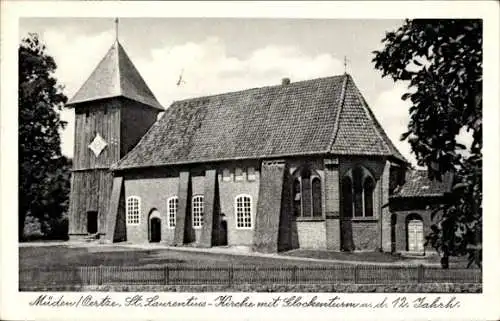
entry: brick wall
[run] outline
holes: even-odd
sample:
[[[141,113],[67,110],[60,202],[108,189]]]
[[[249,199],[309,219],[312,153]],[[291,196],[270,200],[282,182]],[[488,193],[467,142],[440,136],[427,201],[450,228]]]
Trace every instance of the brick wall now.
[[[325,165],[322,160],[314,159],[295,159],[291,161],[288,172],[292,174],[298,167],[306,162],[310,164],[321,177],[323,196],[323,221],[291,221],[286,224],[282,224],[281,228],[287,228],[285,248],[318,248],[340,250],[340,222],[338,218],[340,206],[339,179],[346,171],[356,165],[362,165],[371,171],[376,181],[376,185],[374,193],[374,221],[366,222],[355,222],[351,223],[353,238],[356,249],[367,249],[374,250],[380,247],[380,226],[378,220],[382,212],[380,208],[388,194],[388,174],[384,169],[384,163],[382,159],[340,158],[338,165]],[[218,196],[217,201],[220,213],[214,213],[214,222],[219,222],[222,216],[227,223],[227,245],[253,246],[253,240],[259,193],[260,176],[259,163],[254,161],[247,161],[238,163],[231,162],[214,166],[217,170]],[[141,224],[137,226],[127,226],[127,240],[135,243],[148,242],[148,216],[152,208],[156,208],[160,213],[162,221],[162,242],[172,243],[174,238],[174,229],[168,229],[166,199],[179,193],[179,172],[172,171],[171,173],[156,174],[146,173],[125,179],[125,197],[136,195],[141,197]],[[195,242],[201,238],[202,229],[191,229],[191,197],[198,194],[205,195],[205,172],[203,167],[196,169],[191,169],[189,198],[186,221],[188,240]],[[235,202],[236,195],[247,194],[252,198],[252,229],[236,229]],[[384,239],[388,244],[390,250],[390,212],[387,217],[383,216],[385,233],[389,233]],[[255,181],[248,181],[247,167],[255,167]],[[242,180],[235,180],[235,168],[242,168]],[[228,179],[224,179],[222,174],[224,169],[230,170]],[[218,227],[214,225],[214,234]]]
[[[298,237],[299,247],[309,249],[326,249],[326,226],[325,221],[296,221]]]
[[[337,218],[327,218],[326,221],[325,225],[326,231],[326,246],[328,250],[340,251],[340,220]]]
[[[221,164],[217,175],[218,179],[220,210],[227,222],[227,239],[228,245],[248,246],[252,246],[256,215],[259,189],[260,175],[258,164],[257,162],[243,162],[238,164]],[[243,194],[251,195],[252,205],[252,229],[238,229],[236,225],[235,200],[237,196]],[[255,181],[248,181],[246,168],[251,167],[255,167]],[[241,181],[236,181],[234,176],[236,168],[241,168],[243,176]],[[222,176],[223,169],[228,169],[230,174],[229,178],[225,181]]]
[[[125,193],[125,200],[130,196],[138,196],[141,198],[140,219],[140,225],[126,225],[127,241],[134,243],[141,243],[148,242],[149,215],[152,209],[156,209],[159,211],[161,220],[161,241],[167,243],[171,243],[174,236],[174,229],[168,228],[167,207],[167,199],[172,196],[176,196],[178,192],[178,177],[165,177],[124,179]]]
[[[377,236],[379,235],[379,230],[378,232],[379,225],[377,220],[369,221],[362,221],[352,220],[352,234],[355,246],[355,250],[371,250],[376,251],[379,247],[379,240]]]
[[[174,196],[179,196],[179,172],[174,170],[170,174],[166,171],[146,172],[125,177],[124,189],[125,197],[135,195],[141,197],[141,221],[139,225],[126,225],[127,241],[134,243],[148,242],[148,215],[154,207],[160,212],[162,224],[162,242],[173,244],[175,229],[168,227],[167,198]],[[222,164],[217,167],[218,195],[217,204],[227,223],[227,237],[228,245],[242,245],[251,246],[253,241],[253,229],[236,229],[235,198],[241,194],[251,195],[252,201],[252,222],[255,223],[255,219],[260,177],[256,162],[244,162],[240,164]],[[185,240],[196,243],[200,240],[202,229],[192,229],[191,198],[195,195],[205,195],[205,171],[201,168],[191,170],[187,207],[185,222]],[[251,166],[255,168],[255,180],[248,182],[246,168]],[[236,166],[243,169],[243,178],[240,182],[235,180],[234,173]],[[223,168],[229,169],[231,174],[229,181],[224,181],[222,177]],[[219,221],[221,217],[216,217],[214,221]]]

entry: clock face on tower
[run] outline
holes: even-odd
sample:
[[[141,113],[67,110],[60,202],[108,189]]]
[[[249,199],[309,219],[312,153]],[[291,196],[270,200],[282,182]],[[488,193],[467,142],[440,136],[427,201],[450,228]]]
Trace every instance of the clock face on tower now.
[[[96,133],[96,135],[92,142],[88,145],[89,149],[93,152],[96,157],[98,157],[108,144],[107,143],[101,136],[99,133]]]

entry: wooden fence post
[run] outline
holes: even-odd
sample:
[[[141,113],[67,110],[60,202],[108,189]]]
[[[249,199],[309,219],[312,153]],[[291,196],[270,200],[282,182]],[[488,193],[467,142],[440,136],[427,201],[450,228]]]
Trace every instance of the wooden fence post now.
[[[164,268],[164,284],[167,285],[169,284],[169,267],[166,265]]]
[[[292,272],[291,275],[292,281],[293,283],[297,283],[298,280],[297,275],[297,268],[298,270],[297,266],[293,266],[291,271]]]
[[[359,274],[358,267],[357,263],[354,267],[354,283],[357,284],[358,284],[359,280]]]
[[[424,281],[424,267],[421,263],[417,268],[417,283],[423,283]]]
[[[228,285],[231,287],[233,284],[233,276],[234,272],[233,270],[233,266],[231,266],[233,265],[229,266],[228,271]]]
[[[98,268],[97,273],[98,271],[97,276],[97,281],[98,285],[102,285],[103,281],[103,267],[101,264]]]

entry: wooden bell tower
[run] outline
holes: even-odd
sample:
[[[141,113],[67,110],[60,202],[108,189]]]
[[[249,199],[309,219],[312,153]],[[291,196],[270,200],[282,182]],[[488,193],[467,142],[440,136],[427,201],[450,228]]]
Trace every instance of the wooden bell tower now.
[[[75,110],[74,153],[71,186],[69,217],[69,239],[98,238],[106,233],[106,221],[113,179],[112,173],[109,168],[135,146],[141,138],[156,120],[159,112],[164,110],[139,73],[124,50],[117,37],[114,43],[83,85],[67,104]],[[116,20],[116,33],[118,36],[118,21]]]

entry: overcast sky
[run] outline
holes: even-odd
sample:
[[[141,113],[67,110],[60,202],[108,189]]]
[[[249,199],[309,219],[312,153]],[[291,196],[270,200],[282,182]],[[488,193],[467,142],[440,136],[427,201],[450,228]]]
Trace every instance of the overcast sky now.
[[[382,80],[380,72],[375,70],[371,61],[373,57],[372,51],[381,48],[381,41],[386,31],[395,30],[402,24],[403,20],[345,20],[339,19],[319,20],[279,19],[239,19],[121,18],[119,24],[119,39],[133,62],[162,105],[167,108],[173,100],[248,88],[279,84],[284,76],[294,81],[344,73],[344,57],[347,57],[347,72],[351,74],[376,116],[397,147],[411,162],[415,163],[407,142],[399,142],[399,136],[405,131],[408,120],[408,105],[399,99],[406,89],[403,84],[396,84],[388,78]],[[70,99],[87,78],[115,40],[114,18],[20,18],[20,39],[30,32],[38,33],[47,46],[47,50],[55,59],[58,66],[56,77],[65,87],[65,93]],[[74,119],[72,110],[64,110],[61,117],[69,123],[62,133],[62,153],[71,157],[73,152]],[[185,82],[180,86],[175,85],[182,71]]]

